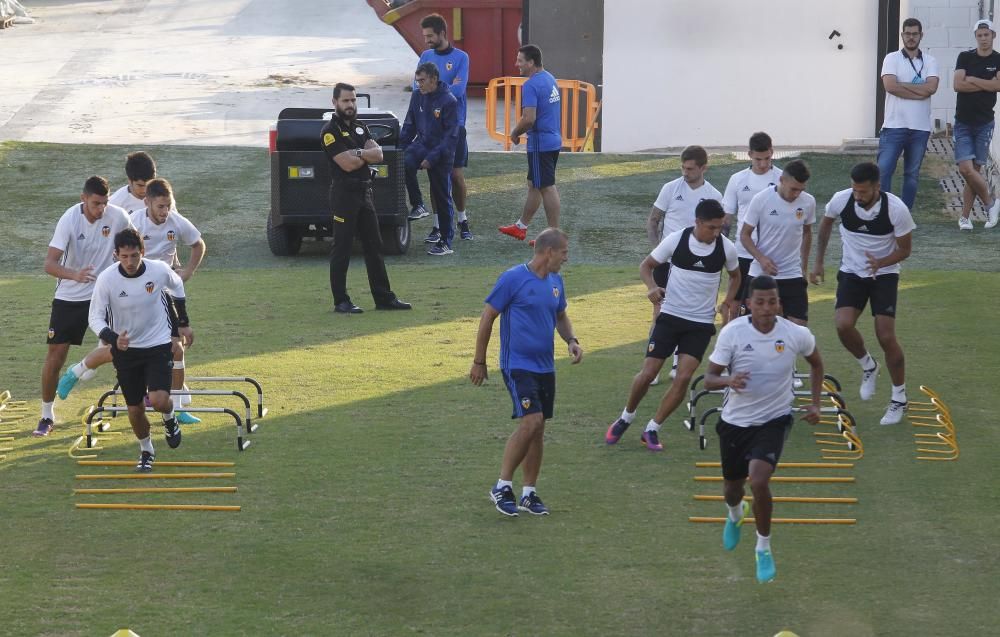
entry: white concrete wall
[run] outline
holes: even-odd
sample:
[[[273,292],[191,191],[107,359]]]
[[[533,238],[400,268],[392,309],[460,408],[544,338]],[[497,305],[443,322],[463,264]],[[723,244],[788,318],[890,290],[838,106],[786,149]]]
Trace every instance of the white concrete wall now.
[[[760,3],[737,0],[666,1],[618,0],[605,3],[603,115],[603,151],[626,151],[693,144],[743,147],[751,132],[767,130],[779,145],[840,145],[845,138],[874,136],[875,110],[877,3],[873,0],[769,0]],[[843,35],[832,40],[827,38],[834,29]]]

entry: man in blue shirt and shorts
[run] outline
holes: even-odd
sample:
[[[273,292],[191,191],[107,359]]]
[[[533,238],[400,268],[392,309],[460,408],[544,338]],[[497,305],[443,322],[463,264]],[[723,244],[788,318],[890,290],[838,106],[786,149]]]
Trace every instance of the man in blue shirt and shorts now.
[[[477,335],[474,360],[470,373],[471,382],[479,387],[487,377],[486,354],[495,319],[500,315],[500,369],[513,402],[513,417],[521,421],[506,443],[498,482],[490,491],[491,499],[500,513],[514,518],[520,510],[536,515],[547,515],[548,511],[535,490],[543,455],[543,434],[546,420],[553,416],[555,381],[553,330],[567,343],[573,365],[581,361],[583,353],[568,316],[563,281],[558,272],[568,257],[568,236],[558,228],[547,228],[536,237],[532,261],[512,267],[501,275],[486,300]],[[522,465],[523,487],[520,503],[515,499],[512,482],[513,474]]]
[[[529,78],[522,87],[522,115],[510,134],[512,143],[519,144],[519,136],[527,132],[528,192],[521,216],[514,224],[500,227],[500,232],[520,240],[525,240],[528,225],[540,206],[544,205],[548,227],[558,227],[560,208],[559,194],[555,186],[555,170],[562,144],[561,127],[561,94],[555,78],[542,67],[542,52],[536,45],[525,45],[520,48],[516,63],[522,75]]]

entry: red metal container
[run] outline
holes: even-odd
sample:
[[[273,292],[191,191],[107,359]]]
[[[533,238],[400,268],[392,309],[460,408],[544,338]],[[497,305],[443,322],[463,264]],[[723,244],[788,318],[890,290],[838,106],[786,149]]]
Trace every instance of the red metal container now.
[[[522,0],[413,0],[393,9],[388,0],[367,0],[380,19],[394,28],[418,55],[426,50],[420,22],[428,14],[437,13],[443,16],[448,26],[449,38],[454,45],[468,53],[470,58],[469,84],[473,95],[482,95],[482,90],[493,77],[520,75],[514,63],[520,43],[520,32],[522,13]]]

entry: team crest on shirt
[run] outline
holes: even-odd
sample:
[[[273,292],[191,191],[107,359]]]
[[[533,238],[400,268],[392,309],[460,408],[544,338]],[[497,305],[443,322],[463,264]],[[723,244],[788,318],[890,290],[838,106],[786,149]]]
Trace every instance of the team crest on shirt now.
[[[779,339],[775,342],[774,346],[777,353],[783,353],[785,349],[785,343],[784,341]]]
[[[441,113],[441,109],[439,108],[435,109],[434,109],[433,113],[435,118],[440,118]]]
[[[152,282],[146,282],[144,287],[147,292],[147,293],[152,294],[155,288],[154,283]]]
[[[335,142],[335,138],[333,134],[329,133],[325,133],[323,136],[323,142],[324,146],[328,146],[333,144]]]
[[[55,331],[51,326],[48,330],[47,335],[49,339],[51,339],[55,337]]]
[[[175,231],[169,229],[166,235],[167,240],[172,242],[176,240],[176,235]]]
[[[521,404],[522,408],[526,409],[530,408],[531,404],[531,399],[527,397],[522,397],[521,400]]]
[[[552,292],[554,297],[558,298],[560,293],[558,287],[554,286],[553,285]]]
[[[450,71],[453,67],[453,63],[451,61],[447,61],[445,66],[446,70]]]
[[[797,220],[801,220],[804,216],[804,210],[801,208],[797,208],[795,212],[795,216]]]
[[[101,229],[101,233],[104,238],[109,237],[110,235],[111,230],[110,226],[103,226]]]
[[[364,133],[364,130],[359,126],[355,129],[356,134],[361,135],[365,134]]]
[[[651,341],[652,342],[649,342],[647,349],[648,352],[653,352],[655,348],[655,343]]]

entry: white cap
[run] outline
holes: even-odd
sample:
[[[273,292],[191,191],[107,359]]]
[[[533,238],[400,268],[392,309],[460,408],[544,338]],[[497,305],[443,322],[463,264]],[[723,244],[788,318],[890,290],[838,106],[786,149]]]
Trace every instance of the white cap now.
[[[987,19],[981,19],[975,22],[973,30],[974,32],[982,28],[987,28],[990,30],[996,32],[991,21]]]

